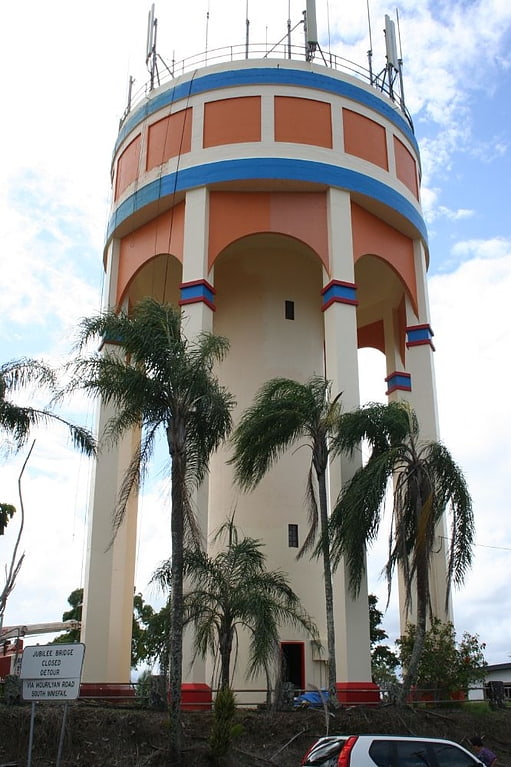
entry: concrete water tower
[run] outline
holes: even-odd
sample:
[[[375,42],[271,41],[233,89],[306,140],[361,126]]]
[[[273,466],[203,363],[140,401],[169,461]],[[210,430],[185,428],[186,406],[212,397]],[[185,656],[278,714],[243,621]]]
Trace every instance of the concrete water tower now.
[[[265,52],[248,45],[231,48],[211,65],[196,59],[192,69],[174,67],[173,78],[162,85],[155,73],[154,40],[149,34],[148,57],[152,81],[143,101],[130,105],[121,123],[112,164],[113,201],[105,249],[109,307],[131,307],[146,294],[182,306],[189,336],[205,330],[230,338],[231,351],[219,374],[238,401],[238,416],[263,382],[278,375],[304,381],[314,374],[326,374],[347,409],[359,405],[358,351],[362,347],[375,347],[385,355],[388,376],[381,383],[389,398],[406,398],[417,411],[425,436],[437,437],[432,338],[426,289],[427,237],[419,197],[421,171],[418,146],[403,97],[400,61],[395,50],[392,22],[387,18],[387,62],[379,76],[368,71],[322,52],[318,44],[311,2],[305,44]],[[133,502],[111,549],[112,511],[123,472],[138,436],[134,434],[97,463],[92,495],[82,639],[87,646],[83,682],[114,685],[128,682],[136,537],[137,498]],[[197,496],[197,515],[206,540],[236,508],[236,524],[245,534],[264,540],[269,567],[288,571],[294,588],[326,637],[321,566],[318,561],[295,557],[307,529],[304,495],[308,455],[302,449],[283,458],[252,495],[240,495],[234,488],[226,451],[214,456],[208,483]],[[370,675],[367,590],[355,601],[347,594],[342,566],[336,575],[337,672],[347,696],[369,685]],[[281,641],[294,684],[326,686],[325,660],[304,636],[284,628]],[[445,559],[440,552],[434,574],[434,611],[443,615]],[[209,666],[183,664],[185,682],[201,685],[210,681]],[[332,496],[350,475],[354,466],[341,461],[329,472]],[[234,689],[265,686],[244,680],[243,642]],[[109,414],[101,407],[100,428]]]

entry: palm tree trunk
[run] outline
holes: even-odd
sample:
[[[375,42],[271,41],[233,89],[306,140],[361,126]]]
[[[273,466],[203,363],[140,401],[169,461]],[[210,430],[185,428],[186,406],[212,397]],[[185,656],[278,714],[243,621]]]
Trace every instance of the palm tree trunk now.
[[[220,667],[220,685],[221,689],[228,689],[230,686],[230,661],[232,649],[233,631],[232,627],[230,628],[224,628],[220,636],[219,641]]]
[[[321,471],[318,475],[319,495],[319,502],[323,564],[327,633],[328,657],[328,681],[329,699],[332,706],[337,707],[336,672],[336,655],[332,573],[328,528],[327,496],[326,485],[326,473]]]
[[[170,697],[169,713],[170,717],[169,739],[170,763],[175,767],[181,766],[181,745],[182,737],[181,702],[183,639],[183,588],[184,504],[186,459],[184,449],[184,444],[175,433],[177,428],[172,435],[170,427],[167,431],[167,436],[172,463],[172,489],[171,536],[172,548],[171,571],[170,650],[170,671],[169,675]]]
[[[412,686],[416,680],[418,668],[424,645],[426,630],[426,604],[422,607],[418,606],[417,619],[414,642],[409,664],[404,676],[400,699],[400,703],[404,704],[407,700]]]
[[[416,555],[417,564],[416,569],[416,602],[417,610],[415,636],[409,664],[404,676],[400,699],[400,703],[405,703],[408,698],[411,688],[417,678],[418,669],[424,645],[426,632],[427,612],[429,601],[429,564],[426,547],[422,546]]]

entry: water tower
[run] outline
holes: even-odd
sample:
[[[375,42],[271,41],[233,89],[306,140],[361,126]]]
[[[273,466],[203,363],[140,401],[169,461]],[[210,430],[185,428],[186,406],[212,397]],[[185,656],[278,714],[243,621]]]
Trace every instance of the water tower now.
[[[427,236],[419,199],[421,167],[413,126],[405,106],[393,22],[386,18],[387,60],[380,73],[367,70],[321,50],[317,40],[313,2],[308,4],[304,44],[293,46],[290,32],[279,47],[263,48],[247,44],[173,66],[167,79],[160,76],[155,48],[155,18],[150,13],[147,55],[151,78],[143,100],[131,100],[121,123],[112,163],[113,200],[104,253],[108,306],[129,308],[146,295],[182,306],[188,336],[207,330],[230,338],[231,351],[219,374],[238,400],[237,416],[263,382],[278,375],[304,381],[314,374],[325,374],[347,409],[359,405],[358,349],[376,347],[386,358],[387,376],[381,384],[389,399],[404,398],[416,409],[425,437],[437,438],[432,336],[426,286]],[[135,433],[98,462],[94,480],[88,548],[83,635],[87,650],[82,680],[91,685],[114,685],[128,682],[138,502],[135,498],[111,549],[112,511],[122,475],[138,437]],[[321,566],[318,561],[295,557],[306,533],[305,482],[309,457],[304,449],[285,456],[251,495],[240,494],[234,489],[226,450],[214,457],[208,482],[195,497],[197,515],[206,541],[235,509],[237,525],[245,534],[264,540],[269,567],[286,571],[305,605],[326,637]],[[336,574],[337,673],[347,701],[369,686],[370,672],[367,589],[355,600],[349,596],[342,566]],[[304,635],[284,628],[281,640],[290,680],[298,687],[327,684],[325,658]],[[434,574],[434,612],[443,616],[445,559],[440,550]],[[185,683],[200,686],[211,681],[209,665],[184,663]],[[353,472],[354,465],[341,460],[329,471],[332,498]],[[265,686],[244,680],[243,639],[234,689]],[[100,407],[100,429],[109,413]]]

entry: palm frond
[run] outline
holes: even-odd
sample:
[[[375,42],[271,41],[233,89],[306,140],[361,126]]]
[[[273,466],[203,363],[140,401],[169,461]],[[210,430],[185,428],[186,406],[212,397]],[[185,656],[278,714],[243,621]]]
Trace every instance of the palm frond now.
[[[387,404],[375,403],[369,403],[360,408],[342,414],[340,421],[340,426],[335,438],[335,449],[352,456],[364,440],[368,441],[372,454],[377,455],[384,452],[393,446],[402,443],[408,438],[411,429],[417,429],[416,417],[404,402],[391,402]]]
[[[365,556],[366,546],[372,542],[377,535],[389,479],[391,479],[398,451],[395,449],[371,458],[365,466],[359,469],[342,489],[331,515],[330,522],[331,553],[334,566],[338,565],[343,556],[348,566],[350,588],[353,594],[358,594],[365,569]]]
[[[6,363],[0,364],[0,400],[4,399],[6,394],[10,392],[15,392],[29,384],[33,384],[54,391],[57,382],[55,371],[45,363],[41,361],[29,358],[22,358],[17,360],[12,360]]]
[[[306,497],[307,499],[308,525],[308,530],[307,535],[297,555],[298,560],[307,552],[311,550],[314,545],[318,531],[319,521],[319,515],[316,494],[316,490],[314,482],[314,473],[311,465],[308,473]]]
[[[312,396],[308,387],[290,379],[278,378],[269,381],[263,385],[254,398],[254,402],[243,414],[233,435],[234,455],[230,462],[234,464],[236,480],[242,489],[248,490],[256,486],[282,453],[300,437],[307,433],[307,426],[311,416]]]

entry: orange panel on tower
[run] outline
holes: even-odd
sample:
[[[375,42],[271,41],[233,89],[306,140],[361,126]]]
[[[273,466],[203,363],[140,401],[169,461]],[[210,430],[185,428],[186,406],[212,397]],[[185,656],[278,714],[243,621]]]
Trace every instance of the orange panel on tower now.
[[[332,138],[331,107],[329,103],[308,99],[293,97],[275,96],[274,102],[275,120],[275,141],[307,144],[320,146],[332,149]]]
[[[192,108],[187,108],[164,118],[149,126],[148,133],[147,147],[146,170],[159,166],[173,157],[190,152],[191,146]]]
[[[250,142],[259,142],[261,138],[261,100],[259,96],[249,96],[208,102],[204,106],[204,121],[203,144],[205,148],[214,146]]]
[[[388,170],[388,160],[385,128],[374,121],[349,109],[343,109],[344,148],[347,153],[351,154]]]
[[[117,172],[115,186],[115,199],[117,199],[128,186],[137,178],[140,152],[141,138],[140,133],[126,148],[120,156],[117,165]]]
[[[403,182],[412,192],[417,199],[419,198],[416,162],[410,152],[402,142],[394,136],[394,147],[396,166],[396,174],[399,180]]]

